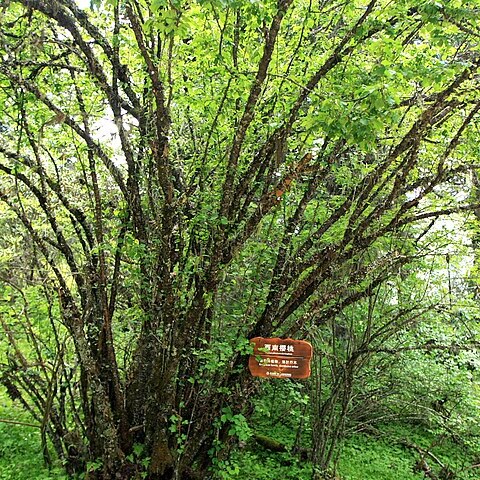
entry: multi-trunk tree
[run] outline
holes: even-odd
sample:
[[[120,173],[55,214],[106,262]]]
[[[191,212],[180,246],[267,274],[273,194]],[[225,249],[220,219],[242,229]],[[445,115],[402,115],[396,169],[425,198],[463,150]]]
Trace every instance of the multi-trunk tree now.
[[[92,1],[91,8],[82,8],[73,0],[0,1],[0,105],[0,199],[9,217],[2,221],[3,245],[11,246],[23,225],[23,258],[3,258],[2,284],[20,290],[27,285],[39,285],[37,293],[45,296],[51,333],[24,326],[34,361],[23,354],[13,335],[2,378],[11,396],[42,417],[42,431],[73,471],[94,460],[99,478],[131,478],[148,463],[148,479],[203,478],[231,437],[256,385],[244,367],[249,337],[277,335],[297,336],[371,294],[391,275],[412,260],[423,239],[439,217],[472,208],[452,186],[467,180],[476,163],[478,144],[471,139],[478,120],[478,26],[476,6],[453,2],[316,2],[286,0],[261,2],[181,1]]]

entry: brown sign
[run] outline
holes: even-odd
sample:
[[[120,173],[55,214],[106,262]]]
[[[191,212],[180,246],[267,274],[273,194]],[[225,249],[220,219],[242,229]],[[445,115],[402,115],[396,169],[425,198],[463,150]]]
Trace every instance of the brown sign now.
[[[311,344],[306,341],[289,339],[256,337],[250,340],[254,347],[254,352],[249,359],[249,369],[252,375],[264,378],[290,378],[301,379],[310,377],[310,361],[312,357],[313,349]]]

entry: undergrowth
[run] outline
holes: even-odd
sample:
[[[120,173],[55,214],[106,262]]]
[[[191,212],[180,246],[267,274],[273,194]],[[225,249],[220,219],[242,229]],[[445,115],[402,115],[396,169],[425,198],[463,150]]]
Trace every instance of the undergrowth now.
[[[423,472],[415,471],[415,467],[421,456],[418,449],[428,451],[454,474],[453,480],[474,480],[480,478],[480,468],[472,468],[476,460],[474,452],[459,443],[446,438],[440,438],[432,432],[418,426],[390,424],[380,428],[376,434],[354,434],[343,442],[341,456],[336,468],[338,480],[419,480],[425,478]],[[41,450],[40,429],[30,426],[10,424],[2,421],[0,425],[0,480],[68,480],[59,463],[49,470],[45,467]],[[310,480],[312,475],[312,467],[310,463],[289,452],[272,452],[257,444],[253,439],[236,449],[226,461],[219,467],[218,476],[223,480],[291,480]],[[29,423],[36,423],[17,405],[13,404],[3,391],[0,391],[0,419]],[[258,433],[270,436],[290,448],[294,441],[293,429],[288,425],[266,422]],[[425,459],[437,475],[441,467],[433,460],[426,455]]]
[[[34,420],[18,406],[13,404],[2,389],[0,395],[0,480],[66,480],[67,478],[60,464],[51,469],[45,468],[41,449],[40,429],[30,426],[5,423],[4,420],[36,424]]]

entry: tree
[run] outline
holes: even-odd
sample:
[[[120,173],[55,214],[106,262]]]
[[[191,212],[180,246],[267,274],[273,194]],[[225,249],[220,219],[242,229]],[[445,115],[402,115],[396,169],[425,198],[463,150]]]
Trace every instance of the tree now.
[[[256,383],[244,369],[251,336],[295,335],[367,297],[396,270],[410,261],[419,241],[440,216],[474,208],[444,186],[474,170],[477,145],[462,140],[479,119],[476,7],[454,2],[344,2],[232,2],[94,1],[90,9],[80,9],[73,0],[3,0],[0,75],[3,137],[0,143],[0,198],[29,235],[25,256],[32,265],[29,279],[21,275],[14,285],[21,289],[28,283],[44,285],[54,326],[67,330],[78,367],[67,371],[61,342],[54,360],[41,359],[40,365],[64,365],[39,372],[32,385],[21,384],[18,372],[40,368],[14,352],[2,379],[11,394],[28,405],[26,391],[42,413],[45,430],[74,470],[101,458],[100,478],[129,478],[142,467],[136,456],[149,457],[149,479],[201,478],[235,433]],[[66,397],[55,387],[62,377],[71,388],[70,415],[55,417]],[[71,437],[86,439],[72,449]]]

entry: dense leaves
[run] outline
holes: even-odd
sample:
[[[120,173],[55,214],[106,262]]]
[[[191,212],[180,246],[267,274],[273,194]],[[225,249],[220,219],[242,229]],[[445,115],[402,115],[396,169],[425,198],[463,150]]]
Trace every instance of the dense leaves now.
[[[450,287],[448,303],[442,295],[443,268],[437,254],[450,255],[441,233],[478,206],[471,179],[478,167],[478,13],[476,2],[333,2],[153,1],[95,1],[86,9],[71,0],[1,1],[0,128],[0,194],[2,217],[1,291],[13,299],[2,323],[8,344],[1,378],[10,395],[41,421],[45,461],[50,462],[47,436],[71,473],[93,468],[99,477],[204,478],[212,464],[220,469],[229,447],[252,436],[247,422],[252,412],[251,396],[259,384],[246,373],[245,362],[251,336],[310,336],[319,352],[315,380],[312,384],[312,457],[320,476],[329,468],[350,421],[369,422],[355,414],[358,375],[373,390],[383,391],[388,383],[368,379],[392,353],[413,350],[405,359],[411,369],[429,362],[421,350],[431,351],[419,325],[427,323],[433,341],[444,349],[471,346],[469,358],[435,360],[439,369],[452,362],[463,365],[456,380],[464,386],[466,363],[476,361],[476,330],[443,329],[455,296]],[[372,406],[372,418],[386,408],[394,417],[400,409],[394,400]],[[451,400],[452,391],[429,392],[430,402]],[[398,386],[410,382],[395,373]],[[444,420],[450,425],[463,409]]]

